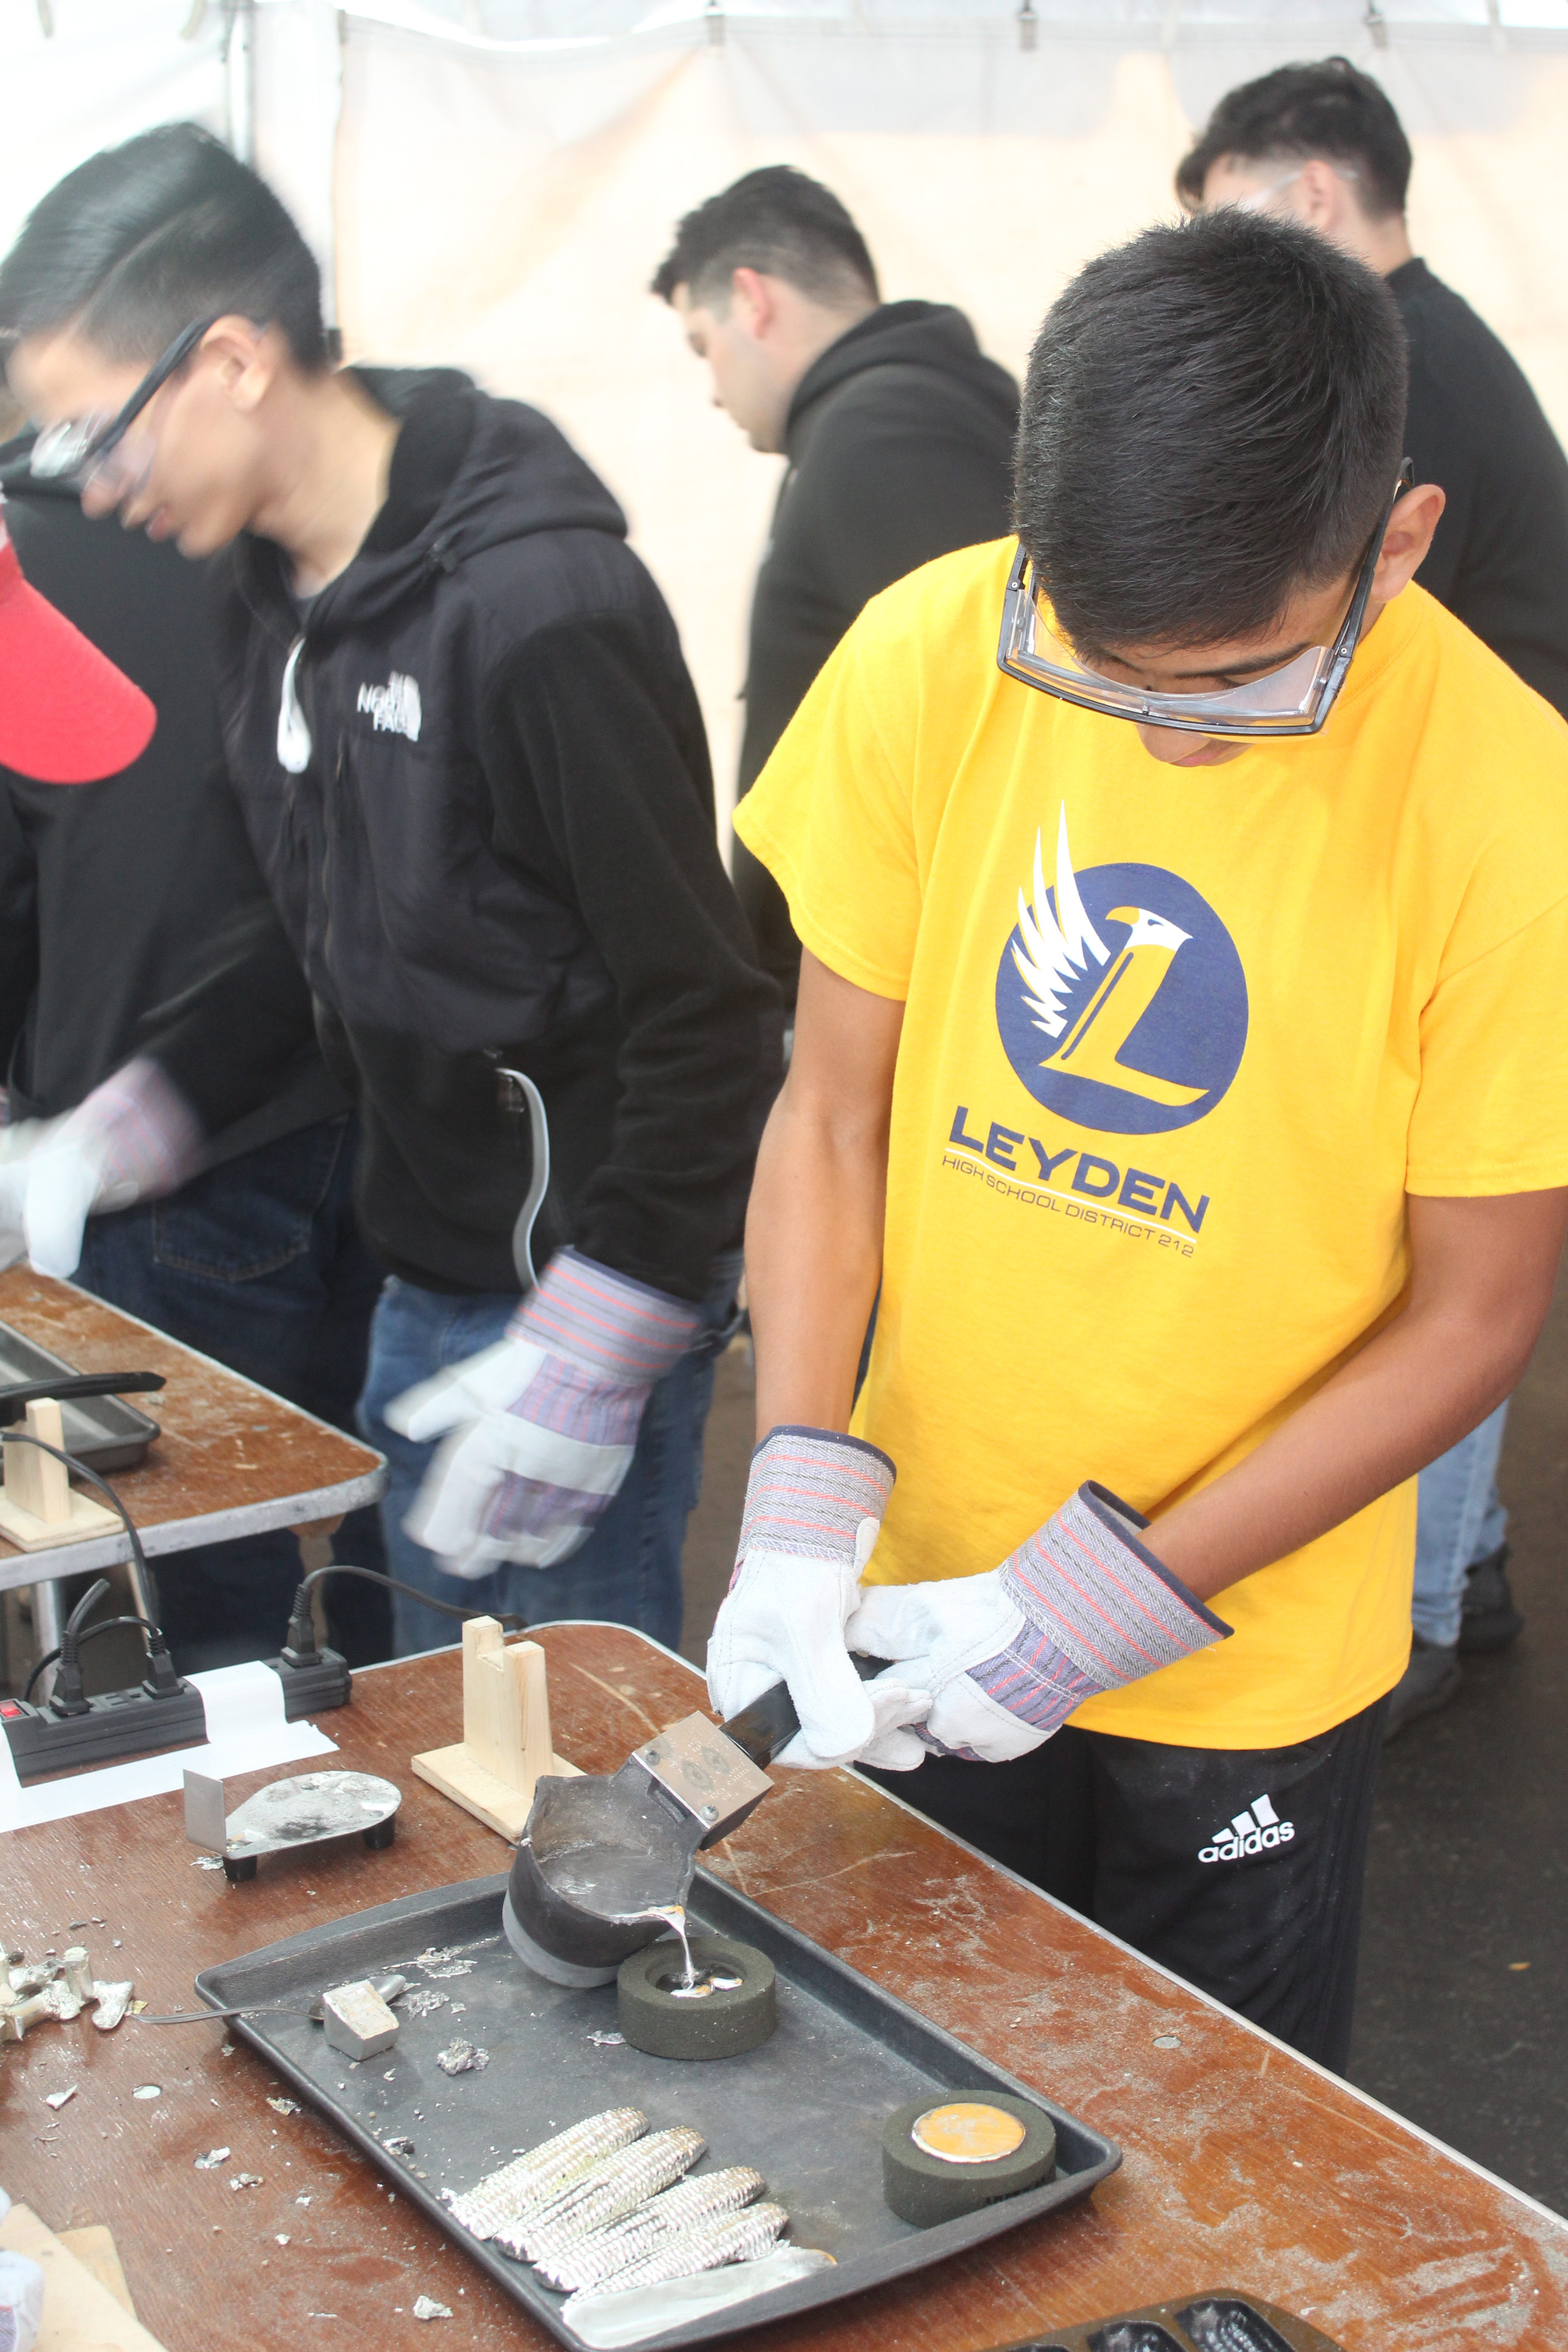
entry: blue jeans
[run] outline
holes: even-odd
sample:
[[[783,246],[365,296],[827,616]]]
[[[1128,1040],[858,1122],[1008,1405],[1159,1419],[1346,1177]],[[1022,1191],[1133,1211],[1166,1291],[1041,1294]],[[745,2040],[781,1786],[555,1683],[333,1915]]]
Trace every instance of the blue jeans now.
[[[358,1237],[351,1204],[355,1132],[349,1118],[307,1126],[216,1167],[167,1198],[89,1220],[77,1280],[83,1287],[339,1427],[352,1431],[382,1275]],[[298,1539],[287,1528],[164,1556],[153,1562],[163,1619],[178,1667],[187,1672],[276,1654],[302,1570]],[[331,1637],[356,1665],[388,1655],[392,1625],[385,1593],[362,1580],[342,1578],[326,1585]],[[373,1507],[353,1514],[334,1541],[338,1558],[383,1568],[378,1516]]]
[[[1466,1574],[1470,1565],[1499,1549],[1506,1538],[1507,1515],[1498,1496],[1495,1479],[1508,1408],[1506,1401],[1474,1431],[1420,1474],[1412,1618],[1415,1631],[1429,1642],[1451,1648],[1458,1639]]]
[[[494,1614],[515,1611],[528,1624],[580,1618],[630,1625],[674,1649],[679,1641],[683,1612],[680,1564],[687,1520],[699,1497],[704,1428],[711,1399],[716,1348],[731,1319],[740,1260],[727,1260],[703,1307],[707,1335],[652,1389],[626,1479],[578,1551],[548,1570],[508,1562],[473,1580],[454,1577],[403,1526],[437,1448],[404,1438],[384,1421],[384,1407],[404,1391],[503,1339],[520,1303],[516,1295],[444,1296],[390,1277],[376,1311],[359,1426],[366,1441],[387,1454],[391,1476],[381,1507],[390,1573],[452,1605]],[[399,1594],[394,1596],[395,1654],[406,1655],[449,1645],[459,1636],[455,1622]]]

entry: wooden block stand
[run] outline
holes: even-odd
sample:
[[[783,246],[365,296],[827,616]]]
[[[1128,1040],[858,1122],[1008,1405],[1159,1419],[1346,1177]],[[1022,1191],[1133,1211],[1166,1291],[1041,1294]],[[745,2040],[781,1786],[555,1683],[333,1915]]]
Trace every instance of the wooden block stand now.
[[[121,1523],[116,1513],[72,1489],[66,1465],[37,1447],[7,1437],[3,1447],[4,1484],[0,1490],[0,1534],[23,1551],[39,1550],[120,1529]],[[25,1432],[58,1449],[63,1445],[61,1406],[54,1400],[37,1400],[26,1406]]]
[[[479,1617],[463,1627],[463,1740],[458,1744],[412,1757],[414,1771],[512,1843],[520,1841],[534,1798],[535,1782],[542,1776],[574,1774],[577,1769],[553,1754],[544,1654],[538,1645],[526,1640],[507,1645],[497,1620]]]

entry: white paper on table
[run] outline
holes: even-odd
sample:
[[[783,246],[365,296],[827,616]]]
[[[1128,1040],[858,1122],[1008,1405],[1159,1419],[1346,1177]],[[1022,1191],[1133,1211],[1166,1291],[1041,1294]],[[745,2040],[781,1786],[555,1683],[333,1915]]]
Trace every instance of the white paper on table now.
[[[337,1745],[307,1720],[285,1721],[282,1681],[269,1665],[254,1662],[195,1673],[185,1677],[201,1693],[209,1735],[207,1742],[23,1788],[19,1782],[8,1741],[0,1735],[0,1831],[36,1825],[181,1790],[186,1767],[223,1780],[335,1751]]]

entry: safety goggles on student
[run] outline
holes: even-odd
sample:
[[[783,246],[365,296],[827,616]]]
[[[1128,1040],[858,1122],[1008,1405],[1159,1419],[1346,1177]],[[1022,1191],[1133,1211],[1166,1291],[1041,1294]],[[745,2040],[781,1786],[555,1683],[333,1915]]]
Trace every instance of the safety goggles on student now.
[[[1331,644],[1306,648],[1276,668],[1238,684],[1188,693],[1156,690],[1108,677],[1083,664],[1058,633],[1032,580],[1030,562],[1021,543],[1010,569],[996,659],[1005,675],[1063,700],[1104,716],[1211,737],[1258,740],[1310,734],[1322,728],[1342,685],[1360,635],[1382,545],[1394,502],[1414,479],[1411,460],[1405,459],[1389,502],[1366,548],[1344,619]]]
[[[33,446],[28,466],[35,478],[65,479],[79,491],[121,497],[144,475],[151,453],[128,449],[125,436],[159,392],[187,361],[216,320],[208,317],[185,328],[145,375],[119,411],[109,416],[99,411],[80,419],[67,420],[42,430]]]

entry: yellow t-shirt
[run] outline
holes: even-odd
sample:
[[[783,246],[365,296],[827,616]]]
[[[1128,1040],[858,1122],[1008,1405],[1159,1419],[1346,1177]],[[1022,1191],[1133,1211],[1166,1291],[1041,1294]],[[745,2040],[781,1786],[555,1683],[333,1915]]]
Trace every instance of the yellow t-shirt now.
[[[737,816],[737,831],[778,878],[805,945],[840,976],[907,1006],[894,1085],[881,1306],[856,1430],[890,1453],[899,1475],[869,1580],[907,1582],[990,1570],[1089,1476],[1150,1514],[1250,1452],[1402,1298],[1410,1270],[1405,1194],[1493,1195],[1568,1184],[1568,729],[1424,592],[1407,589],[1376,620],[1322,733],[1184,772],[1147,756],[1131,725],[1079,710],[997,672],[994,652],[1011,545],[942,558],[877,598],[831,657]],[[1231,1587],[1215,1602],[1235,1637],[1079,1710],[1080,1725],[1173,1744],[1245,1748],[1305,1740],[1369,1705],[1397,1681],[1408,1655],[1414,1480],[1301,1550]]]

